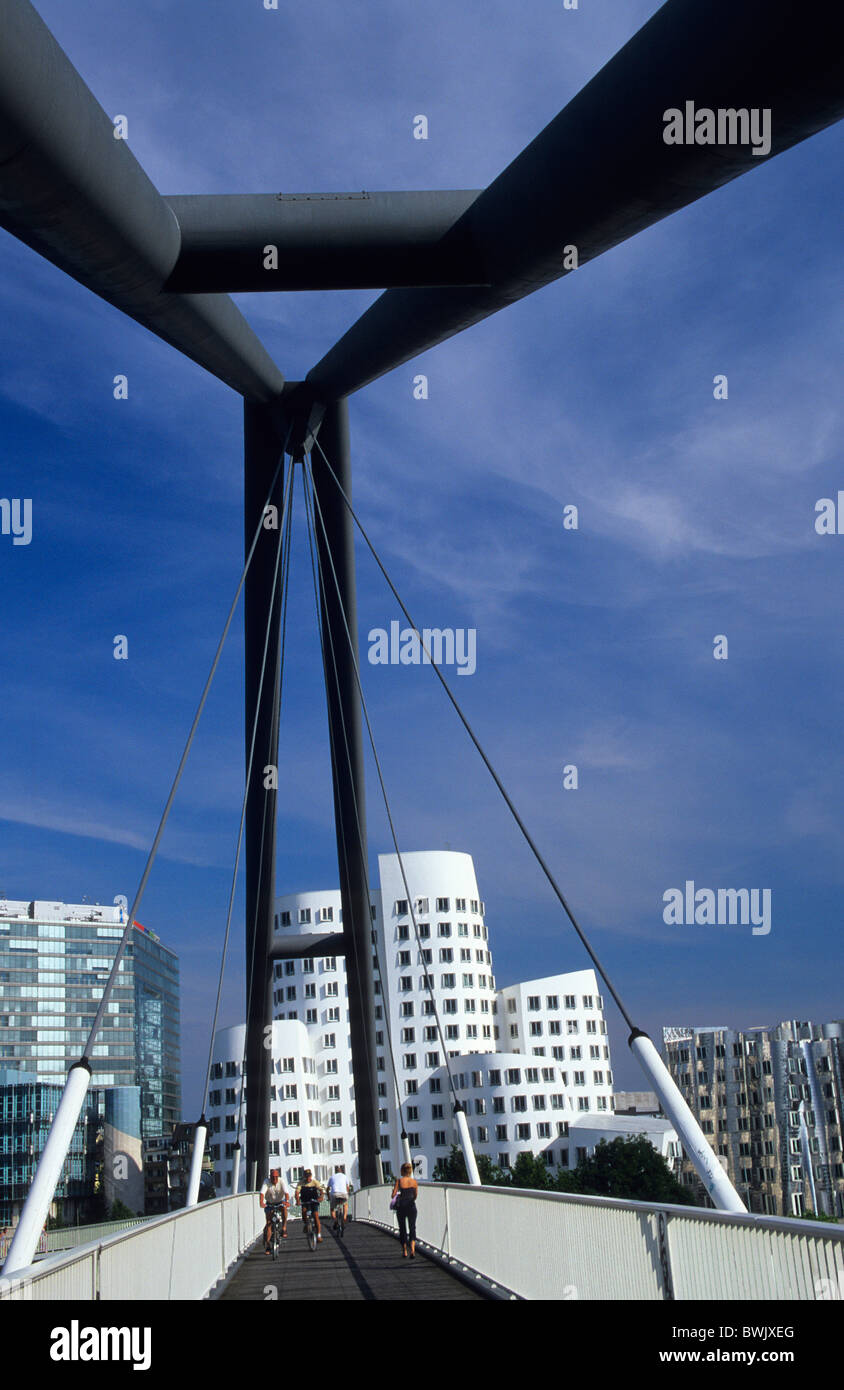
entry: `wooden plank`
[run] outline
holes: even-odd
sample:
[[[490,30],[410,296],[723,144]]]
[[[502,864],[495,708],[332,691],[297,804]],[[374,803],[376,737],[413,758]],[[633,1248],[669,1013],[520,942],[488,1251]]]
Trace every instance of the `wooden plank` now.
[[[313,1253],[307,1245],[299,1221],[289,1221],[287,1241],[283,1241],[276,1261],[263,1253],[263,1235],[250,1250],[246,1260],[220,1296],[220,1301],[401,1301],[406,1300],[487,1301],[482,1293],[468,1286],[420,1252],[414,1259],[404,1259],[397,1239],[386,1232],[360,1222],[349,1223],[343,1242],[332,1233],[330,1220],[323,1220],[323,1240]]]

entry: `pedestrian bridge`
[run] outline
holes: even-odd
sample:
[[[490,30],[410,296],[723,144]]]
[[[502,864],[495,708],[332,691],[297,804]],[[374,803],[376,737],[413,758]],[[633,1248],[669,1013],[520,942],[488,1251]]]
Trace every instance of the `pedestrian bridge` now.
[[[420,1184],[417,1260],[402,1259],[388,1186],[371,1187],[353,1196],[350,1206],[354,1219],[344,1242],[335,1239],[325,1221],[323,1243],[312,1254],[293,1219],[277,1262],[264,1256],[259,1238],[264,1220],[256,1193],[215,1199],[45,1259],[0,1282],[0,1300],[278,1300],[307,1298],[366,1300],[432,1299],[810,1301],[844,1297],[844,1227],[813,1222],[555,1193],[431,1183]]]

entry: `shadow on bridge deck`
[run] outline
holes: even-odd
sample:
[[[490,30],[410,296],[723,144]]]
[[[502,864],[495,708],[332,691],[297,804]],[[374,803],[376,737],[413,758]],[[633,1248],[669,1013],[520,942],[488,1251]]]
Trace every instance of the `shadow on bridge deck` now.
[[[332,1235],[330,1221],[323,1219],[323,1241],[313,1253],[306,1244],[299,1221],[289,1223],[288,1234],[275,1261],[263,1253],[263,1236],[250,1250],[242,1265],[217,1297],[220,1301],[317,1300],[325,1301],[456,1300],[486,1301],[482,1293],[468,1286],[432,1260],[417,1252],[416,1259],[403,1259],[398,1240],[383,1231],[359,1222],[349,1223],[344,1241]]]

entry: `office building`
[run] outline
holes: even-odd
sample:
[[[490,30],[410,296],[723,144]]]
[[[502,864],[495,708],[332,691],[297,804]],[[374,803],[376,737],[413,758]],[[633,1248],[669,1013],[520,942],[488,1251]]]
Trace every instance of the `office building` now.
[[[736,1030],[720,1027],[675,1027],[662,1030],[668,1068],[750,1211],[796,1217],[808,1211],[840,1217],[844,1215],[844,1166],[842,1150],[844,1107],[844,1021],[821,1024],[789,1020],[776,1026]],[[692,1166],[684,1159],[681,1179],[694,1189],[701,1203],[705,1197]]]
[[[64,1084],[68,1070],[84,1049],[127,919],[124,907],[1,899],[0,904],[0,1067],[32,1073],[42,1082]],[[154,934],[135,923],[97,1042],[92,1051],[92,1088],[139,1085],[141,1137],[167,1134],[179,1117],[181,1098],[179,1021],[179,979],[177,958]]]

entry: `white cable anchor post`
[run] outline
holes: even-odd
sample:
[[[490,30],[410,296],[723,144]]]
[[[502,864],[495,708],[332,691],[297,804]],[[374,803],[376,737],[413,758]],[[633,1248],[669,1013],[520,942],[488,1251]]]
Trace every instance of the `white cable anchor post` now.
[[[87,1061],[83,1060],[71,1067],[64,1090],[42,1153],[7,1256],[3,1268],[4,1277],[30,1266],[33,1262],[41,1233],[43,1229],[91,1080],[91,1068]]]
[[[238,1193],[242,1152],[242,1147],[238,1139],[234,1147],[232,1182],[232,1194],[235,1195]]]
[[[208,1128],[206,1119],[203,1113],[195,1128],[191,1165],[185,1207],[191,1207],[197,1205],[204,1152]]]
[[[476,1186],[482,1185],[473,1149],[465,1112],[462,1104],[458,1101],[455,1106],[455,1114],[460,1144],[465,1161],[470,1184]]]
[[[402,1129],[401,1138],[404,1162],[412,1165],[412,1157],[408,1134],[404,1129]]]
[[[676,1130],[683,1148],[695,1168],[716,1208],[724,1211],[745,1213],[747,1209],[723,1168],[718,1158],[648,1035],[634,1028],[628,1040],[631,1051],[635,1054],[652,1084],[664,1111]]]

